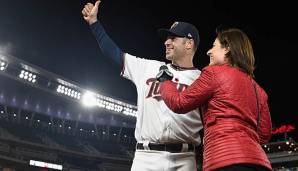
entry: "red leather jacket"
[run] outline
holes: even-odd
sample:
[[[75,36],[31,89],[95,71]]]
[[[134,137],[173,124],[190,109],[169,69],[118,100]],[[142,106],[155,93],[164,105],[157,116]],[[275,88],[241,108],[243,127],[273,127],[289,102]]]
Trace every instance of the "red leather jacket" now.
[[[185,113],[201,106],[203,107],[204,135],[204,153],[203,170],[208,171],[235,164],[246,163],[260,165],[272,169],[268,159],[260,144],[267,143],[271,136],[271,119],[267,102],[267,94],[249,75],[237,68],[225,64],[218,66],[208,66],[204,68],[199,78],[189,87],[179,94],[174,84],[170,81],[165,81],[161,86],[161,94],[168,107],[177,113]],[[257,96],[253,85],[255,84],[258,96],[260,116],[258,120]]]

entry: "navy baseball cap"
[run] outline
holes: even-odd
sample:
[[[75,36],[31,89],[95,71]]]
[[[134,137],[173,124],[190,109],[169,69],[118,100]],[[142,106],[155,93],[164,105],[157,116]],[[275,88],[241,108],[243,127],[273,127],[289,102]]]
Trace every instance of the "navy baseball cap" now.
[[[174,22],[170,28],[171,29],[163,29],[163,28],[158,30],[158,33],[160,37],[164,40],[166,40],[167,36],[184,37],[189,39],[193,39],[196,46],[198,47],[200,39],[199,38],[199,34],[197,28],[193,25],[189,23],[185,22]]]

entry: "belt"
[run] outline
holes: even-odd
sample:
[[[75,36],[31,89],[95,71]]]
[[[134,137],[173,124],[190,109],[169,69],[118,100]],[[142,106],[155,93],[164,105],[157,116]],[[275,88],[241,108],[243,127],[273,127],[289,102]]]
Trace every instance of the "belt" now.
[[[185,143],[183,145],[182,143],[178,144],[163,144],[149,143],[148,146],[149,149],[148,150],[162,151],[166,151],[168,152],[175,153],[184,152],[195,151],[195,147],[193,144],[189,144]],[[136,145],[136,149],[145,150],[147,150],[147,149],[144,148],[144,144],[142,143],[137,143]]]

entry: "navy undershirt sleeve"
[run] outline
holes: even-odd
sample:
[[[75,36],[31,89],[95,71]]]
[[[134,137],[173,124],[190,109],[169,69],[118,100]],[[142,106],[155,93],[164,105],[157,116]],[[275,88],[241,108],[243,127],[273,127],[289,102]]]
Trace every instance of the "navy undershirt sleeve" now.
[[[101,50],[103,54],[104,55],[111,59],[119,66],[121,66],[123,63],[123,52],[113,41],[107,34],[101,23],[98,21],[89,26],[91,29],[93,34],[95,37]]]

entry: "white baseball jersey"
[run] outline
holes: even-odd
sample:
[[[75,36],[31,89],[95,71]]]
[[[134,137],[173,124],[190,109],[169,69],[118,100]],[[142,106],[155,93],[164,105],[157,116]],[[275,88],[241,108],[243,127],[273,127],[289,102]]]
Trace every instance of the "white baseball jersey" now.
[[[158,61],[145,59],[136,57],[129,54],[125,53],[124,58],[123,70],[121,74],[124,77],[132,81],[136,85],[138,97],[138,112],[135,133],[135,137],[138,142],[142,142],[147,141],[157,143],[178,143],[185,142],[195,144],[199,144],[201,141],[199,134],[199,130],[202,129],[202,125],[199,110],[195,110],[185,114],[176,114],[169,109],[164,102],[160,94],[159,83],[156,79],[156,76],[159,71],[160,66],[165,65],[165,63]],[[178,91],[182,91],[196,79],[197,79],[201,72],[197,69],[177,70],[171,64],[167,64],[169,71],[173,73],[174,77],[172,81],[176,82]]]

